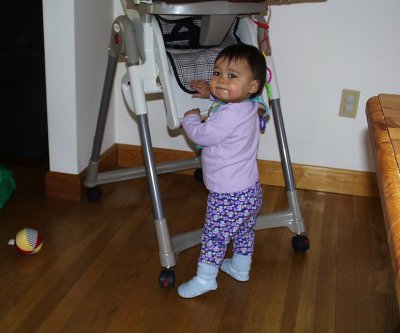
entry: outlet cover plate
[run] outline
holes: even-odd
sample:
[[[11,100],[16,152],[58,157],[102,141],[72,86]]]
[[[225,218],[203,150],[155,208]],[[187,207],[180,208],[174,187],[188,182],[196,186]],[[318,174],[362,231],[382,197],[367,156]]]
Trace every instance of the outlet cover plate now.
[[[340,109],[339,114],[339,116],[344,117],[352,118],[356,118],[358,108],[360,93],[360,91],[354,90],[343,89],[342,93]]]

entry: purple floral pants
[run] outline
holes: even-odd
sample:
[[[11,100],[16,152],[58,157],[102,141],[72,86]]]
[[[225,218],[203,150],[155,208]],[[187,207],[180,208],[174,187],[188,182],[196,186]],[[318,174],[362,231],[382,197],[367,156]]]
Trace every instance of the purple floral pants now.
[[[219,267],[223,260],[229,243],[233,241],[233,253],[252,256],[254,248],[254,239],[255,235],[254,228],[256,222],[256,218],[262,203],[262,189],[258,181],[254,186],[242,191],[231,193],[220,193],[210,192],[208,197],[206,217],[201,239],[201,251],[199,261],[214,266]]]

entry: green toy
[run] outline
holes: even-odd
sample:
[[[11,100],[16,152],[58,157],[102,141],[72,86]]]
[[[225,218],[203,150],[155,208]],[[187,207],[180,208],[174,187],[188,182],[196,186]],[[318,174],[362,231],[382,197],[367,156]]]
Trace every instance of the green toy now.
[[[6,169],[2,166],[0,164],[0,210],[4,205],[10,197],[16,186],[15,180],[11,171]]]

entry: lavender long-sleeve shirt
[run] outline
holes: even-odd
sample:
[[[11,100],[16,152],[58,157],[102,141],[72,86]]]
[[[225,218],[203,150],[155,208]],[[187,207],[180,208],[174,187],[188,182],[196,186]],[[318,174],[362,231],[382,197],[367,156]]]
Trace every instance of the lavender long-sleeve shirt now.
[[[203,146],[201,158],[203,173],[203,177],[205,185],[210,191],[220,193],[228,193],[240,191],[252,186],[259,180],[259,176],[256,157],[257,153],[259,136],[258,121],[258,103],[251,101],[246,101],[239,103],[231,103],[223,105],[215,112],[210,115],[206,122],[201,123],[201,118],[196,115],[188,115],[183,120],[182,125],[189,138],[195,143]]]

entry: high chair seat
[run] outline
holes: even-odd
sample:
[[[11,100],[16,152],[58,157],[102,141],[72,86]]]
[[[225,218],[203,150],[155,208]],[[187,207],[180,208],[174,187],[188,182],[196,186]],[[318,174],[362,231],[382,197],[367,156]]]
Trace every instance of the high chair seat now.
[[[227,46],[240,42],[240,40],[236,33],[239,21],[237,19],[231,26],[222,42],[218,45],[207,47],[200,45],[199,40],[199,34],[202,23],[202,17],[188,17],[175,20],[170,20],[156,15],[164,41],[166,52],[179,86],[184,92],[192,94],[196,92],[189,85],[190,80],[204,80],[209,82],[211,77],[214,61],[219,52]]]

